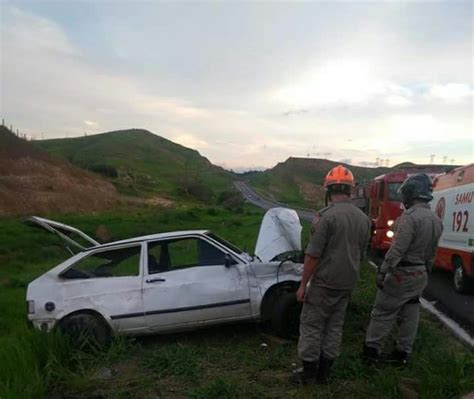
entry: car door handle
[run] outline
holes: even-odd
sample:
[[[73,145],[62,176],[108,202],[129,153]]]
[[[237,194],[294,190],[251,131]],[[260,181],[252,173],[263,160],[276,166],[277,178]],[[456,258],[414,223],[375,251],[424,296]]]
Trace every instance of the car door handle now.
[[[152,279],[147,279],[146,282],[149,283],[160,282],[164,282],[167,280],[163,278],[154,278]]]

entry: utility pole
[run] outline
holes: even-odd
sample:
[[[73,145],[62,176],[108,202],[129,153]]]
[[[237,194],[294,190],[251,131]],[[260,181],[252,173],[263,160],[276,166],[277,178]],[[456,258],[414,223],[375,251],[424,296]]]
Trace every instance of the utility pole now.
[[[436,154],[431,154],[430,157],[430,163],[433,164],[434,163],[435,155]]]

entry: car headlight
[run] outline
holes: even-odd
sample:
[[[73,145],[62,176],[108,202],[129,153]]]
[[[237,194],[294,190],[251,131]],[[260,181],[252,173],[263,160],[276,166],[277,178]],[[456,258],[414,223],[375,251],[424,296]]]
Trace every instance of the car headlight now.
[[[392,238],[394,236],[394,232],[390,230],[386,232],[386,236],[389,238]]]
[[[392,220],[388,220],[387,225],[389,227],[393,225],[394,223],[394,221]]]
[[[28,314],[34,314],[35,312],[35,304],[34,300],[28,300],[27,303],[27,310]]]

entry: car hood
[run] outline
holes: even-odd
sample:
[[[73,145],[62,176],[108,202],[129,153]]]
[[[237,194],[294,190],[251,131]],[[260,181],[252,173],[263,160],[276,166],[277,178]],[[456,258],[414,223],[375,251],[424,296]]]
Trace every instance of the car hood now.
[[[273,208],[267,211],[263,219],[258,236],[255,253],[262,262],[269,262],[277,256],[286,252],[301,250],[301,235],[302,227],[296,210],[278,207],[279,208]]]

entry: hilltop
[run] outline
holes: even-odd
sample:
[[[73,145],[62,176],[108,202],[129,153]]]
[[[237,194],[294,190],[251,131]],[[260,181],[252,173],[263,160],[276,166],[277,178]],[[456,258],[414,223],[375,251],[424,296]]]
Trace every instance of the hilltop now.
[[[391,168],[387,167],[368,167],[356,166],[324,159],[312,158],[302,158],[290,157],[286,161],[279,163],[274,167],[262,172],[250,172],[242,175],[250,184],[254,188],[261,193],[279,201],[293,206],[308,207],[318,207],[323,205],[325,194],[322,184],[327,173],[330,169],[340,164],[350,168],[353,173],[357,183],[373,179],[375,177],[393,170],[406,169],[422,169],[428,167],[432,168],[437,167],[440,171],[454,168],[454,166],[440,165],[419,165],[409,162],[402,163]]]
[[[115,186],[120,193],[136,196],[147,197],[158,195],[173,199],[186,198],[207,201],[215,199],[219,193],[231,189],[232,175],[223,169],[214,165],[206,158],[200,155],[198,151],[185,147],[145,130],[139,129],[129,129],[81,137],[44,140],[36,142],[39,147],[56,156],[60,157],[81,168],[89,170],[102,175]]]
[[[112,184],[92,173],[80,169],[63,160],[57,159],[31,143],[17,137],[5,127],[0,126],[0,215],[60,212],[83,212],[103,210],[118,202],[119,197],[116,190]]]

